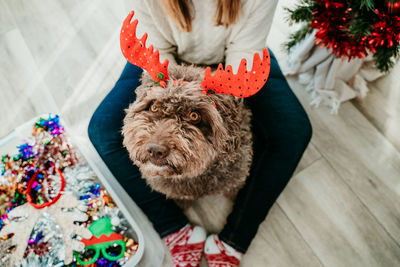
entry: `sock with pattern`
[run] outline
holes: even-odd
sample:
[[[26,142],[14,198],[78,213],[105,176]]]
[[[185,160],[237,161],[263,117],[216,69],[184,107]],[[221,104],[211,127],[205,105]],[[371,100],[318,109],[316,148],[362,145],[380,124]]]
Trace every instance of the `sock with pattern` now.
[[[210,235],[207,239],[205,243],[205,256],[208,263],[209,267],[238,267],[243,254],[224,242],[219,239],[218,235]]]
[[[200,265],[201,259],[203,252],[206,237],[206,233],[205,229],[199,226],[195,226],[188,224],[176,232],[171,234],[164,238],[166,244],[170,251],[172,258],[174,267],[199,267]]]

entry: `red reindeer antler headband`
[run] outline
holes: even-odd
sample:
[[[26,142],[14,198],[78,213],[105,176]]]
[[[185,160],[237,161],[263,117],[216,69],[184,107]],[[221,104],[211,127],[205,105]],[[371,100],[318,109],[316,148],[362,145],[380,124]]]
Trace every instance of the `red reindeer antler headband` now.
[[[252,71],[247,71],[246,63],[246,59],[242,59],[237,74],[233,74],[231,65],[228,65],[225,71],[220,63],[217,70],[212,76],[210,67],[206,67],[205,75],[201,85],[204,94],[222,94],[231,95],[242,98],[251,96],[257,93],[264,85],[269,75],[270,67],[270,59],[268,49],[264,47],[262,60],[257,52],[254,56]],[[159,52],[157,49],[153,51],[153,46],[146,48],[147,33],[146,32],[140,40],[136,36],[136,31],[138,20],[136,19],[131,23],[134,12],[132,10],[123,23],[120,35],[120,44],[123,55],[129,62],[146,70],[158,85],[165,87],[166,83],[169,79],[168,72],[168,62],[167,58],[162,64],[159,59]]]

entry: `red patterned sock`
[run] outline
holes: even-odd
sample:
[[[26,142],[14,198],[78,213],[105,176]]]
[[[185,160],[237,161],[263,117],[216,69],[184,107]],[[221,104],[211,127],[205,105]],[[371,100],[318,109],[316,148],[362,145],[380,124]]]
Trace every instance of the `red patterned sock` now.
[[[203,252],[206,236],[206,232],[203,227],[197,226],[193,226],[188,224],[182,228],[178,231],[165,237],[164,240],[166,244],[170,251],[173,261],[174,267],[199,267],[200,265],[201,259]]]
[[[242,253],[233,248],[219,239],[218,235],[212,235],[207,238],[205,246],[205,256],[209,267],[238,267],[242,256]]]

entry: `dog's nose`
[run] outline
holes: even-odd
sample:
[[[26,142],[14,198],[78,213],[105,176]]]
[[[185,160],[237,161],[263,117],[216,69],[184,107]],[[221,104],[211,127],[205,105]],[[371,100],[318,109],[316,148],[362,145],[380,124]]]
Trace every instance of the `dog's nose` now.
[[[147,144],[146,148],[151,157],[152,157],[155,159],[163,159],[168,155],[169,151],[168,147],[166,147],[166,146],[154,143],[150,143],[148,144]]]

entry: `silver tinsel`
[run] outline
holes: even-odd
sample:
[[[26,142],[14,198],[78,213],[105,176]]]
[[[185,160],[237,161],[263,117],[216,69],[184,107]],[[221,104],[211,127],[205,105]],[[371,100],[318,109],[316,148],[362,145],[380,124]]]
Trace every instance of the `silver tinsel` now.
[[[10,248],[12,244],[12,240],[10,239],[6,239],[8,240],[1,240],[0,243],[0,256],[1,254],[0,261],[0,266],[9,266],[10,262],[10,258],[9,249]]]
[[[43,234],[42,242],[47,242],[48,244],[49,252],[44,255],[45,256],[40,257],[28,249],[29,253],[26,259],[29,259],[28,263],[33,264],[37,259],[41,259],[36,264],[42,264],[36,266],[48,267],[53,266],[61,262],[63,264],[62,258],[64,257],[64,249],[61,229],[55,222],[53,217],[49,214],[46,211],[38,220],[32,232],[33,236],[40,232]],[[26,265],[22,264],[21,266],[35,266],[37,265]],[[46,261],[50,264],[45,265]]]
[[[48,257],[40,257],[37,255],[34,256],[26,258],[24,258],[19,267],[59,267],[64,266],[64,262],[60,262],[55,259]]]
[[[66,183],[65,191],[69,191],[73,193],[78,198],[86,194],[88,187],[94,184],[96,180],[97,176],[96,175],[89,166],[81,164],[72,167],[68,167],[64,169],[63,173]]]

